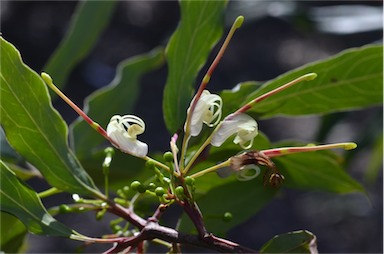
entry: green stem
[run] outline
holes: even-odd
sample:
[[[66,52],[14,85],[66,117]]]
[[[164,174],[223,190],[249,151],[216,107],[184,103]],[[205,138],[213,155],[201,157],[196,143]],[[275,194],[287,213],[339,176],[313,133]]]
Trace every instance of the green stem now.
[[[182,170],[182,174],[187,174],[188,172],[191,168],[193,164],[196,160],[198,157],[210,143],[213,135],[214,131],[207,139],[199,148],[190,160],[183,171]]]
[[[62,190],[60,190],[54,187],[51,188],[42,192],[38,193],[39,198],[43,198],[48,197],[52,195],[54,195],[62,192]]]
[[[230,166],[230,164],[231,160],[229,159],[221,163],[206,169],[205,169],[190,176],[192,178],[196,178],[204,175],[210,172],[216,171],[217,169],[226,167]]]
[[[142,158],[147,161],[152,160],[156,166],[157,166],[164,169],[169,172],[171,172],[170,168],[164,164],[148,156],[146,156]]]

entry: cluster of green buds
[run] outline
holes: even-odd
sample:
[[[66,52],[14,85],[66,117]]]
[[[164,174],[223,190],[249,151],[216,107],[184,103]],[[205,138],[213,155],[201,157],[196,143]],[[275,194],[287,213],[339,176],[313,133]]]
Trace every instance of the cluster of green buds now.
[[[236,20],[230,30],[219,52],[208,70],[188,108],[186,121],[184,125],[184,131],[180,151],[177,144],[179,135],[175,134],[171,139],[170,146],[171,151],[164,156],[165,164],[148,157],[148,145],[138,140],[137,136],[145,132],[145,124],[143,120],[133,115],[122,116],[118,115],[113,116],[105,130],[91,119],[55,86],[48,74],[42,73],[43,80],[81,116],[85,119],[88,124],[106,138],[114,146],[121,151],[146,160],[150,168],[154,169],[155,177],[159,184],[147,187],[139,182],[133,182],[129,188],[140,193],[149,192],[159,197],[163,204],[173,199],[191,198],[194,191],[194,179],[211,172],[215,172],[224,177],[233,173],[242,181],[247,181],[257,177],[260,173],[259,165],[268,167],[268,173],[264,177],[264,182],[274,186],[279,186],[285,178],[276,167],[271,158],[286,155],[293,153],[337,148],[352,149],[357,145],[353,143],[340,143],[327,145],[279,148],[260,151],[252,150],[246,151],[252,148],[254,139],[258,134],[258,125],[255,119],[245,113],[255,105],[255,104],[270,97],[279,92],[304,81],[310,81],[316,78],[316,73],[309,73],[293,80],[248,102],[237,110],[222,119],[222,112],[223,102],[220,96],[209,92],[206,88],[211,76],[236,30],[242,25],[244,17],[240,16]],[[208,146],[219,147],[232,136],[234,143],[240,146],[239,150],[244,150],[239,154],[234,156],[221,163],[190,175],[191,168],[196,164],[196,160]],[[190,139],[199,136],[204,125],[214,129],[193,155],[187,160],[187,152]],[[164,172],[168,172],[169,176],[164,176]]]

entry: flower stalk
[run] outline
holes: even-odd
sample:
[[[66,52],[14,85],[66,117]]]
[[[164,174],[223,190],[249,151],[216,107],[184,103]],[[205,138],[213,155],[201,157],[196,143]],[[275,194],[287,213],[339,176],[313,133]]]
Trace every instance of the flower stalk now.
[[[60,89],[55,86],[51,77],[47,73],[43,72],[42,71],[41,76],[41,77],[47,85],[73,109],[94,129],[113,144],[118,147],[118,144],[108,137],[107,133],[99,124],[94,121],[82,110],[74,103],[63,93],[60,90]]]
[[[322,145],[316,145],[310,144],[306,146],[300,147],[287,147],[270,149],[261,151],[264,154],[270,158],[280,156],[297,153],[306,152],[316,151],[323,150],[327,150],[332,149],[341,148],[345,150],[351,150],[356,148],[358,144],[351,142],[346,142],[344,143],[338,143]]]
[[[191,132],[191,119],[194,112],[196,106],[199,100],[201,95],[209,82],[212,75],[217,66],[221,59],[228,45],[236,30],[241,27],[244,20],[244,16],[239,16],[235,21],[232,26],[223,44],[215,58],[204,77],[195,96],[195,98],[192,102],[189,110],[187,114],[187,118],[186,120],[181,152],[180,159],[180,163],[179,165],[181,173],[184,171],[184,160]]]
[[[317,77],[317,73],[308,73],[293,80],[285,84],[254,99],[236,111],[233,115],[245,112],[251,108],[257,103],[271,96],[288,88],[303,81],[309,81],[313,80]]]

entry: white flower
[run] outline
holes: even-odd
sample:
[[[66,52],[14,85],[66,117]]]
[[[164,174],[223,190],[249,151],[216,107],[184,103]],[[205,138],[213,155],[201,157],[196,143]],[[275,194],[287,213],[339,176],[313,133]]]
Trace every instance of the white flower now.
[[[233,142],[240,145],[243,149],[247,149],[252,146],[254,137],[258,134],[258,128],[257,123],[254,119],[247,115],[240,113],[242,114],[231,115],[227,116],[221,124],[219,128],[213,135],[211,142],[212,145],[218,147],[222,145],[229,137],[236,133],[237,134]]]
[[[112,139],[118,146],[121,151],[131,154],[138,157],[145,157],[148,152],[148,145],[140,141],[136,138],[139,134],[143,133],[145,129],[145,124],[142,119],[132,115],[126,115],[121,117],[120,115],[114,115],[111,119],[107,127],[107,133],[108,137]]]
[[[204,90],[201,95],[196,105],[193,113],[191,118],[190,127],[190,136],[198,136],[202,129],[203,123],[210,127],[217,125],[221,118],[222,101],[221,97],[215,94],[210,94],[210,91]],[[191,101],[191,106],[195,99],[195,98]],[[188,113],[190,113],[190,106],[188,109]],[[184,130],[186,131],[186,126],[184,126]]]

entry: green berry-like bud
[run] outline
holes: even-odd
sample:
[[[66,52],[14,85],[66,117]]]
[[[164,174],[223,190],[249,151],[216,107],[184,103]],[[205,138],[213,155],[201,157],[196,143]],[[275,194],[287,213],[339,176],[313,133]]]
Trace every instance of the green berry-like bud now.
[[[172,162],[173,160],[173,156],[172,152],[168,151],[169,152],[165,152],[163,156],[163,159],[167,162]]]
[[[181,186],[179,186],[175,188],[175,191],[178,196],[183,196],[184,194],[184,188]]]
[[[124,193],[125,194],[127,195],[129,192],[130,188],[128,186],[124,186],[122,190]]]
[[[96,220],[101,220],[105,214],[106,213],[106,209],[105,209],[98,211],[96,214]]]
[[[146,161],[146,167],[150,169],[154,169],[155,168],[155,164],[154,160],[150,159],[151,160]]]
[[[133,181],[131,184],[131,186],[130,186],[132,190],[137,191],[139,190],[139,188],[143,187],[141,182],[137,181]]]
[[[115,233],[123,229],[122,228],[120,225],[116,224],[117,225],[113,225],[112,229]]]
[[[119,204],[123,206],[127,206],[128,204],[128,203],[125,199],[117,198],[118,197],[114,198],[114,202]]]
[[[122,189],[118,189],[116,193],[118,193],[116,194],[122,198],[126,198],[126,196]]]
[[[153,183],[152,182],[148,184],[147,189],[151,191],[154,191],[157,186]]]
[[[195,179],[189,176],[185,177],[185,183],[190,186],[191,186],[195,183]]]
[[[161,196],[166,193],[165,189],[162,187],[157,187],[155,190],[155,194],[160,197]]]
[[[230,212],[226,212],[226,214],[225,212],[222,218],[224,222],[230,222],[231,221],[233,217],[231,213]]]
[[[59,212],[62,213],[68,213],[72,211],[72,209],[67,205],[63,204],[59,206]]]
[[[108,155],[113,155],[114,153],[114,149],[112,147],[108,147],[104,149],[104,153]]]

